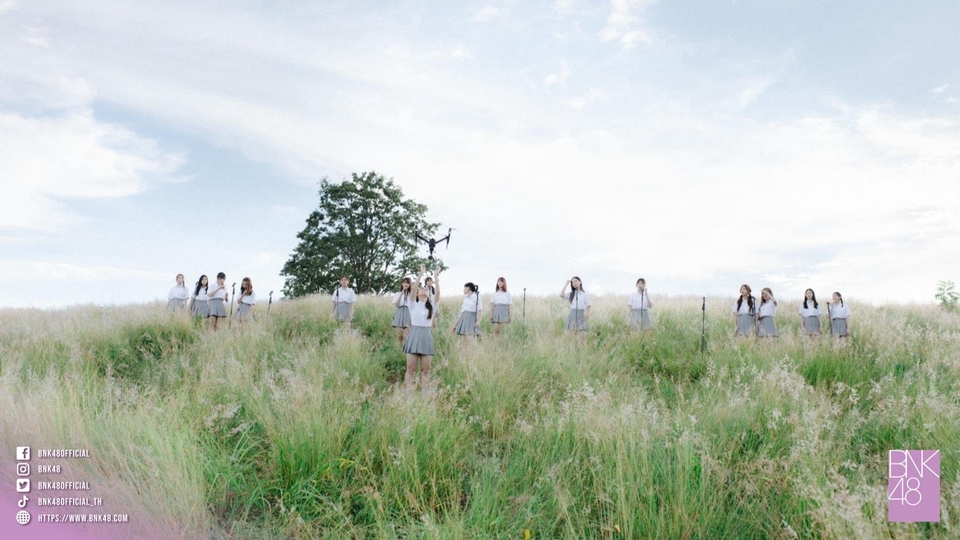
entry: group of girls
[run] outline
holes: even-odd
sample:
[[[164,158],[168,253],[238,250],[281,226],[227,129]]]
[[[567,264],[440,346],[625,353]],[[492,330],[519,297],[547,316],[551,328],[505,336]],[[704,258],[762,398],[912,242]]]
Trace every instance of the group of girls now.
[[[210,319],[210,328],[217,330],[219,326],[219,321],[227,316],[226,304],[230,301],[225,282],[227,276],[221,271],[217,276],[217,282],[210,286],[207,275],[201,275],[191,293],[186,287],[183,274],[177,274],[176,279],[176,285],[168,292],[168,309],[172,312],[178,312],[187,309],[196,317]],[[244,277],[241,283],[240,292],[235,301],[238,305],[233,317],[241,323],[245,322],[252,317],[252,309],[256,302],[256,298],[250,278]]]
[[[777,302],[770,288],[762,288],[759,307],[749,285],[743,284],[740,289],[740,295],[732,308],[735,324],[735,336],[779,337],[775,318]],[[821,311],[813,289],[806,289],[803,300],[799,307],[799,315],[801,319],[803,334],[811,336],[821,335]],[[827,304],[827,317],[831,335],[843,338],[849,336],[849,323],[850,309],[844,303],[842,295],[835,291],[832,295],[832,304]]]

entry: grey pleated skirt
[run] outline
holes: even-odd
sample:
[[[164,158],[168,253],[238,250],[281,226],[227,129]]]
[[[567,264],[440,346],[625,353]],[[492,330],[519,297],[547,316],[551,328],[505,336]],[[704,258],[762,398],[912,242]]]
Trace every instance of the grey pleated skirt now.
[[[435,345],[430,327],[413,326],[405,341],[402,349],[405,354],[411,354],[429,356],[435,355]]]
[[[192,313],[197,316],[201,318],[206,318],[210,316],[210,308],[208,300],[199,300],[195,299],[192,306]]]
[[[477,322],[477,313],[466,311],[461,313],[460,320],[455,330],[457,335],[479,335],[479,328],[474,326]]]
[[[214,298],[209,301],[210,305],[209,312],[209,317],[226,317],[227,313],[223,299],[218,299]]]
[[[737,319],[737,325],[736,336],[751,336],[756,334],[755,318],[754,315],[744,314],[738,314]]]
[[[762,316],[759,321],[758,336],[763,337],[777,337],[779,336],[777,327],[773,316]]]
[[[581,309],[571,309],[567,321],[566,329],[569,330],[588,331],[588,328],[585,316],[584,317],[585,311]]]
[[[645,309],[641,310],[632,308],[630,318],[630,328],[638,328],[642,330],[649,330],[653,328],[652,322],[649,315],[649,311]]]
[[[180,298],[173,298],[168,301],[168,309],[171,313],[182,309],[185,305],[185,300]]]
[[[237,310],[234,314],[232,318],[240,320],[246,320],[250,318],[250,313],[252,308],[252,304],[240,303]]]
[[[808,316],[803,318],[803,329],[805,334],[810,335],[818,335],[821,333],[821,329],[820,318],[817,316]]]
[[[492,322],[497,323],[510,323],[510,315],[508,305],[504,304],[494,304],[492,312]]]
[[[350,321],[350,310],[351,304],[347,302],[339,302],[335,304],[334,313],[334,317],[335,321]]]
[[[831,334],[838,336],[848,336],[848,329],[847,320],[844,318],[835,318],[831,320]]]
[[[399,306],[396,311],[391,324],[392,327],[401,328],[407,328],[411,326],[411,319],[409,309],[407,306]]]

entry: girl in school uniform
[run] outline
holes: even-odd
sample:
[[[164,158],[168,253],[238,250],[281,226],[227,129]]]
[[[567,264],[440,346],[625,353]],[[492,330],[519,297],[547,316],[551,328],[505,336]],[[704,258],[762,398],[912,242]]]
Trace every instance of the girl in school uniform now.
[[[775,321],[775,317],[777,302],[770,288],[763,288],[761,292],[761,302],[758,311],[758,318],[757,335],[760,337],[778,337],[778,330]]]
[[[332,315],[336,322],[344,322],[347,329],[349,330],[353,317],[354,307],[356,299],[355,291],[349,287],[350,280],[348,276],[341,276],[340,281],[340,287],[333,292],[332,299],[333,308]]]
[[[217,280],[216,284],[210,287],[211,291],[208,295],[210,307],[209,312],[211,323],[210,327],[214,330],[218,329],[219,319],[227,317],[226,305],[229,300],[229,295],[225,287],[225,273],[219,272],[217,276]]]
[[[238,308],[233,317],[242,323],[252,318],[252,308],[256,302],[256,296],[253,290],[252,282],[249,277],[244,277],[241,282],[241,286],[240,293],[237,299]]]
[[[480,333],[480,318],[482,311],[482,306],[478,292],[478,286],[471,282],[464,284],[463,292],[464,296],[462,303],[459,317],[453,328],[453,333],[463,336],[478,336]]]
[[[819,307],[814,290],[807,288],[804,294],[804,300],[801,304],[799,310],[799,314],[801,318],[803,333],[810,336],[816,336],[821,334],[820,315]]]
[[[637,292],[629,295],[627,303],[630,308],[630,329],[652,330],[653,326],[649,314],[649,310],[653,305],[649,298],[644,278],[639,278],[636,283]]]
[[[511,322],[512,308],[512,297],[507,288],[507,284],[504,277],[499,277],[496,283],[496,288],[491,298],[491,319],[494,329],[494,335],[498,336],[501,330],[502,325]]]
[[[849,334],[849,325],[848,321],[850,314],[850,310],[844,303],[842,296],[839,292],[834,292],[832,296],[833,301],[833,305],[829,306],[829,315],[831,323],[831,334],[840,338],[846,338]]]
[[[432,332],[433,320],[436,315],[434,303],[439,301],[439,289],[435,290],[432,299],[427,287],[420,288],[419,283],[425,273],[422,265],[414,292],[414,300],[409,307],[412,329],[403,344],[403,350],[407,359],[407,366],[404,380],[407,391],[412,391],[416,385],[415,381],[417,365],[419,362],[421,373],[420,380],[421,390],[424,394],[428,393],[430,386],[429,380],[432,357],[436,354]],[[439,271],[433,282],[439,285]]]
[[[171,312],[177,312],[183,309],[187,304],[189,300],[189,292],[185,285],[184,274],[177,274],[176,279],[176,286],[170,289],[168,293],[168,310]]]
[[[559,295],[570,303],[570,310],[567,321],[566,330],[576,332],[586,332],[588,328],[587,321],[589,318],[591,304],[588,295],[584,289],[580,278],[575,276],[566,282]],[[566,291],[569,286],[570,292],[568,297]]]
[[[402,280],[401,291],[394,294],[392,304],[397,308],[391,324],[391,326],[397,329],[397,337],[400,344],[402,346],[408,334],[411,323],[409,307],[413,300],[411,297],[411,279],[407,277]]]
[[[755,297],[751,296],[752,289],[745,284],[740,287],[740,296],[733,306],[732,313],[734,315],[735,323],[735,336],[750,336],[756,334],[756,318],[757,314],[756,310]]]
[[[205,275],[201,275],[196,284],[192,297],[191,311],[196,317],[203,318],[209,317],[209,303],[207,295],[208,285],[208,277]]]
[[[440,292],[439,291],[439,275],[442,269],[438,266],[433,273],[435,277],[427,277],[424,282],[432,307],[432,314],[431,318],[433,327],[436,328],[439,317],[440,306],[438,300]]]

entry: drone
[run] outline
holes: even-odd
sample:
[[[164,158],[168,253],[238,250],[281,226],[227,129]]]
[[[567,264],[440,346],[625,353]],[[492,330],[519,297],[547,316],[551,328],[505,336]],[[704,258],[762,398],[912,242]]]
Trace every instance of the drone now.
[[[448,233],[445,237],[438,239],[427,239],[422,236],[418,233],[416,235],[417,239],[427,245],[429,249],[429,255],[428,260],[434,260],[434,252],[437,245],[442,242],[446,242],[446,247],[449,248],[449,243],[451,236],[452,228],[448,228]]]

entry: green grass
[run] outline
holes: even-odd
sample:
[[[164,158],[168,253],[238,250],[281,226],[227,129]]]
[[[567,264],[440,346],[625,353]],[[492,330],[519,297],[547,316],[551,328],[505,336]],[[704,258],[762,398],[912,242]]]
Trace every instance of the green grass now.
[[[960,505],[957,461],[960,439],[960,320],[934,306],[857,306],[849,340],[802,338],[797,317],[782,316],[777,340],[734,339],[726,298],[708,301],[705,351],[700,354],[701,310],[697,299],[660,299],[654,312],[655,330],[641,334],[629,331],[622,298],[597,299],[584,342],[564,332],[565,305],[558,299],[528,299],[525,324],[518,318],[495,340],[486,321],[479,343],[463,342],[450,334],[457,299],[443,305],[433,369],[437,389],[430,395],[408,394],[399,386],[406,364],[390,323],[393,311],[385,299],[362,298],[350,334],[329,320],[329,299],[317,297],[273,305],[269,318],[258,306],[254,323],[213,333],[189,317],[171,317],[161,305],[40,311],[0,311],[0,441],[43,447],[88,448],[94,459],[66,462],[64,476],[87,480],[104,493],[109,512],[129,512],[137,525],[110,530],[138,538],[524,538],[665,538],[955,538]],[[940,524],[893,524],[886,522],[886,451],[901,448],[942,450]],[[0,482],[10,483],[12,467],[3,467]]]

